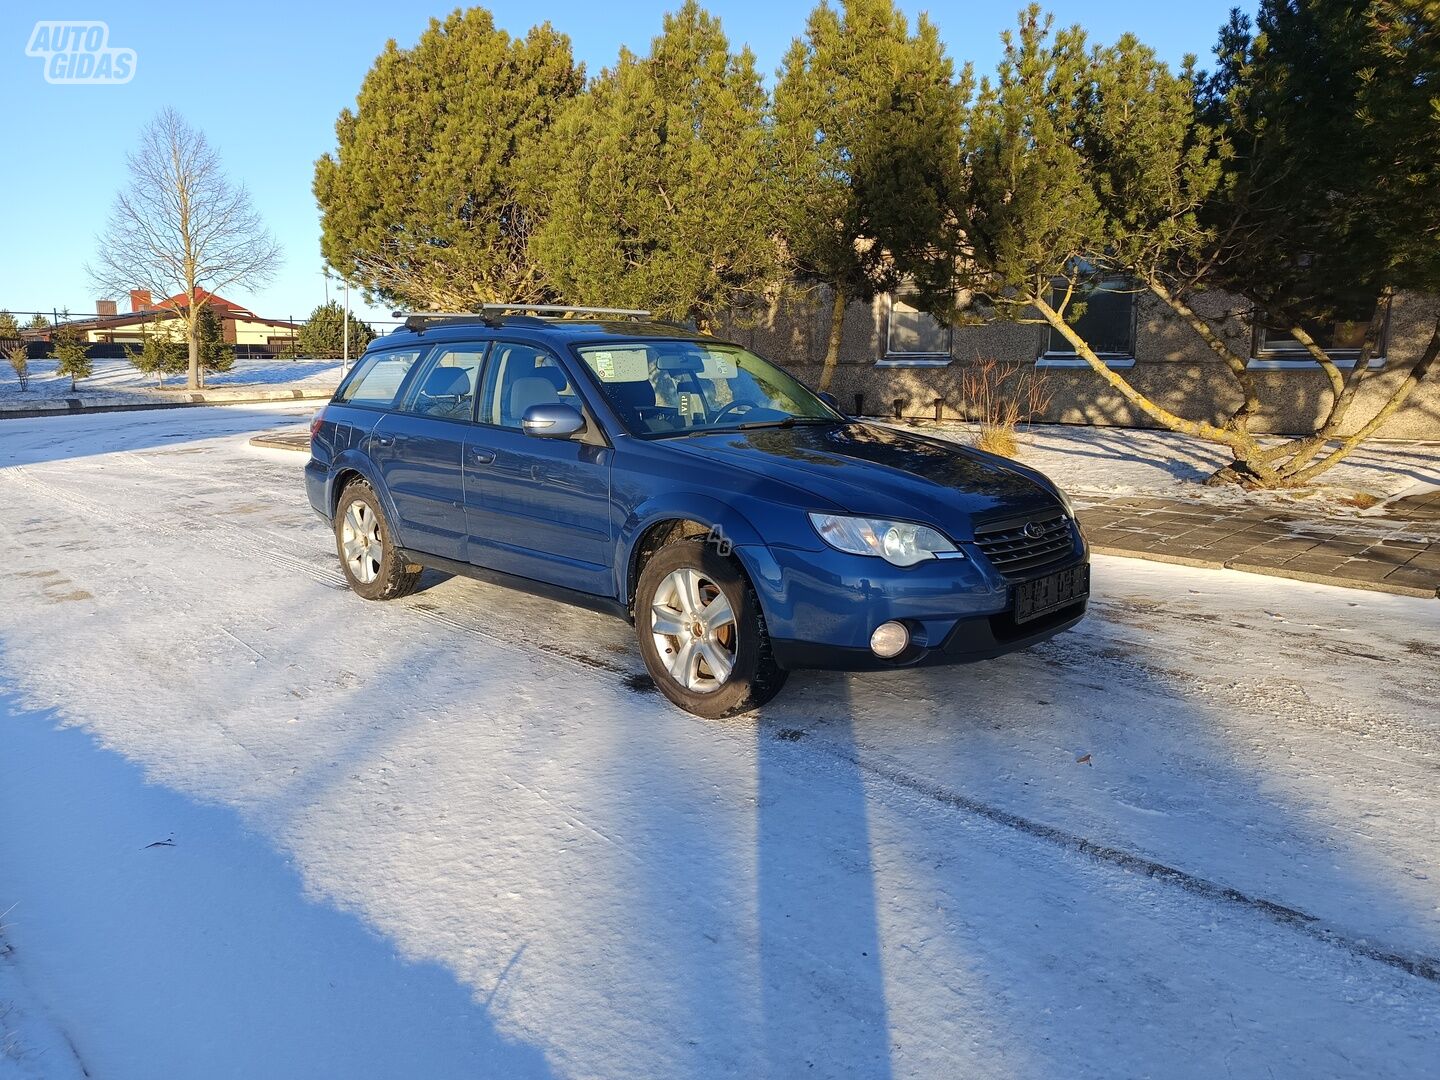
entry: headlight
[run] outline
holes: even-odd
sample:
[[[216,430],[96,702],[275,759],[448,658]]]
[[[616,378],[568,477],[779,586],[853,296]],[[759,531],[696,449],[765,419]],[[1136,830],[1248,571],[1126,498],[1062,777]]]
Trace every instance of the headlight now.
[[[809,519],[819,535],[830,546],[845,553],[880,557],[897,566],[910,566],[936,557],[963,558],[962,554],[953,543],[933,528],[908,522],[811,513]]]
[[[1070,519],[1075,520],[1076,515],[1074,506],[1067,494],[1057,486],[1052,485],[1053,492],[1059,500],[1066,514]]]

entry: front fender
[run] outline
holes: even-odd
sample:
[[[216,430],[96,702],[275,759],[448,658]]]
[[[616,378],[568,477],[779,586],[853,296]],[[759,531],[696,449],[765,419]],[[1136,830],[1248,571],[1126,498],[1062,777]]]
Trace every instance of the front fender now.
[[[670,520],[692,520],[706,527],[718,542],[728,543],[749,574],[754,572],[738,549],[763,547],[764,542],[754,524],[736,508],[713,497],[696,492],[674,492],[655,497],[635,506],[620,527],[614,571],[620,587],[620,602],[628,602],[635,584],[633,579],[638,545],[648,530],[655,525]]]

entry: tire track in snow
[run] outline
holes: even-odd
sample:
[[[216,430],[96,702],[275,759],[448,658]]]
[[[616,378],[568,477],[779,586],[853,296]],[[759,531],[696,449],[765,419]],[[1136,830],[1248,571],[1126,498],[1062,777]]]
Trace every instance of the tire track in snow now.
[[[810,744],[829,756],[885,782],[933,802],[988,821],[1083,856],[1095,862],[1173,886],[1210,901],[1244,909],[1361,958],[1376,961],[1440,985],[1440,957],[1393,947],[1350,933],[1300,909],[1254,895],[1127,850],[1093,840],[972,797],[905,770],[872,745],[857,741],[853,744],[864,756],[823,738]],[[778,737],[782,725],[761,721],[761,725]]]
[[[159,533],[167,538],[192,544],[197,542],[231,553],[239,551],[299,572],[317,583],[336,590],[349,591],[340,570],[322,567],[309,560],[283,552],[272,546],[259,542],[252,530],[231,525],[220,519],[196,519],[182,513],[175,514],[183,524],[132,514],[75,494],[63,487],[37,478],[21,466],[0,469],[0,479],[10,482],[46,500],[63,505],[81,516],[137,531],[137,536],[148,530]]]
[[[831,763],[862,771],[897,792],[976,818],[1083,857],[1099,865],[1166,884],[1208,901],[1258,915],[1362,959],[1380,963],[1440,985],[1440,958],[1391,946],[1349,933],[1307,912],[1258,895],[1254,895],[1120,847],[1105,844],[975,798],[904,769],[871,744],[854,742],[853,751],[823,737],[807,740],[808,748],[831,759]],[[18,466],[0,469],[0,478],[91,518],[139,530],[152,529],[170,538],[192,542],[199,538],[212,547],[233,552],[237,547],[339,591],[348,591],[342,574],[256,541],[253,532],[215,519],[200,520],[178,513],[184,525],[120,512],[33,476]],[[427,602],[410,600],[403,607],[430,622],[477,637],[496,647],[516,651],[513,636],[447,614]],[[532,640],[520,651],[531,657],[536,651],[587,671],[634,677],[633,669],[614,661]],[[749,720],[777,742],[782,731],[794,727],[794,718],[783,722],[754,718]],[[691,717],[695,723],[709,726],[714,723]],[[224,534],[218,544],[213,538],[216,533]]]

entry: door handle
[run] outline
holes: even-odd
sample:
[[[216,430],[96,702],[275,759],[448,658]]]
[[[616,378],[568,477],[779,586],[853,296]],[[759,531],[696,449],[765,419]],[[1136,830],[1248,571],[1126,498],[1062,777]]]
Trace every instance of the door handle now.
[[[395,441],[394,436],[382,435],[372,435],[372,440],[375,445],[379,447],[389,447],[393,445]]]
[[[473,461],[478,464],[489,464],[495,461],[496,455],[496,451],[480,448],[471,448],[470,454]]]

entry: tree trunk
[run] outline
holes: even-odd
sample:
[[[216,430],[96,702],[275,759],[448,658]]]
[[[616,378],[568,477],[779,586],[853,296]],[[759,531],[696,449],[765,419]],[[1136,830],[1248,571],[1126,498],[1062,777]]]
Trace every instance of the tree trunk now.
[[[822,373],[818,387],[819,391],[829,391],[838,364],[843,335],[845,313],[848,306],[848,296],[842,288],[835,286],[831,318],[827,346]]]
[[[187,329],[188,357],[188,376],[187,387],[191,390],[200,390],[203,386],[203,374],[201,370],[198,334],[198,328],[192,323]]]
[[[1211,479],[1216,482],[1236,482],[1246,486],[1273,487],[1280,485],[1280,478],[1265,460],[1255,439],[1247,432],[1230,426],[1220,427],[1209,422],[1186,419],[1151,401],[1097,356],[1087,343],[1046,300],[1032,295],[1026,299],[1045,318],[1046,322],[1070,343],[1080,358],[1137,409],[1168,430],[1227,446],[1236,460]]]
[[[1378,345],[1380,333],[1388,313],[1393,291],[1387,287],[1381,294],[1367,329],[1360,356],[1345,381],[1341,393],[1333,397],[1328,414],[1313,436],[1300,441],[1297,448],[1280,467],[1281,475],[1290,476],[1299,474],[1341,428],[1363,381],[1369,373],[1369,365]]]
[[[1429,344],[1400,385],[1386,402],[1368,422],[1351,435],[1341,441],[1338,447],[1319,461],[1289,476],[1290,482],[1297,485],[1304,484],[1340,462],[1358,446],[1377,431],[1405,402],[1416,387],[1425,379],[1440,353],[1440,318],[1437,318]]]
[[[1225,362],[1239,386],[1244,401],[1231,418],[1230,425],[1242,432],[1248,431],[1250,419],[1259,411],[1260,405],[1253,375],[1249,369],[1248,358],[1237,356],[1208,322],[1188,305],[1180,296],[1174,295],[1158,279],[1150,278],[1145,282],[1150,291],[1184,320],[1216,355]]]

